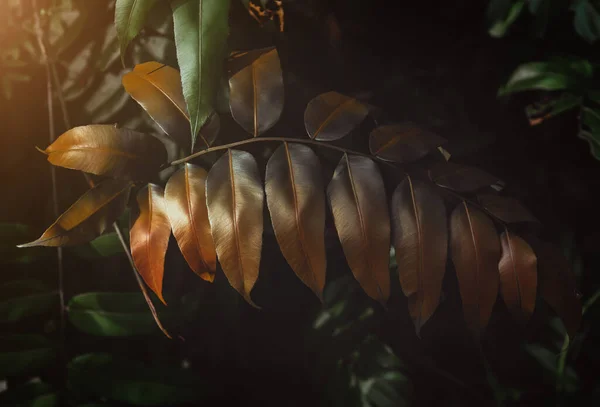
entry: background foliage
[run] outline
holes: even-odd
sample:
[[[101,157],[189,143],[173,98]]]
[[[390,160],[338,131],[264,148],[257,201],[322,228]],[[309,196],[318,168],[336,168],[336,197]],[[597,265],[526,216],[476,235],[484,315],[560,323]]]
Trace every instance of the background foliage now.
[[[164,405],[216,401],[309,404],[401,405],[412,401],[418,405],[461,405],[495,400],[503,404],[546,405],[550,400],[567,405],[586,398],[598,397],[595,307],[587,307],[583,325],[568,351],[563,351],[564,328],[541,305],[526,332],[513,328],[505,310],[498,310],[483,344],[486,364],[463,327],[459,297],[447,297],[420,341],[416,338],[402,298],[393,298],[387,313],[370,302],[349,276],[340,246],[328,258],[328,281],[323,309],[291,273],[274,272],[288,267],[275,245],[263,247],[270,256],[255,290],[265,310],[252,310],[218,277],[213,288],[190,273],[172,273],[165,285],[174,293],[187,293],[171,301],[161,319],[184,338],[170,341],[161,336],[134,285],[125,257],[110,234],[65,254],[66,296],[69,300],[66,340],[60,337],[55,274],[53,252],[34,248],[17,251],[13,245],[31,240],[53,219],[46,162],[31,146],[47,146],[44,71],[32,31],[31,8],[24,2],[9,1],[0,5],[0,16],[10,16],[0,32],[4,48],[0,73],[6,101],[2,101],[2,175],[12,199],[2,200],[2,279],[0,375],[7,378],[8,390],[0,394],[6,404],[55,405],[59,393],[71,404],[98,403],[108,405]],[[385,108],[395,120],[409,120],[426,126],[449,139],[452,157],[483,168],[507,181],[507,190],[524,201],[546,226],[547,238],[561,244],[577,276],[584,302],[591,304],[598,282],[592,271],[598,264],[598,235],[593,194],[598,185],[597,164],[575,134],[587,140],[594,154],[598,136],[593,56],[598,32],[596,4],[577,0],[568,7],[551,1],[493,1],[488,8],[465,2],[435,7],[409,5],[396,12],[385,12],[385,3],[285,1],[286,29],[282,35],[267,23],[262,29],[241,4],[232,0],[229,49],[249,49],[277,43],[290,99],[281,120],[290,130],[302,127],[297,114],[315,94],[332,89],[360,97]],[[76,0],[40,2],[51,21],[49,39],[73,124],[112,123],[156,133],[160,131],[123,91],[119,79],[128,70],[121,66],[112,2]],[[142,33],[131,44],[123,60],[128,67],[151,59],[177,66],[169,5],[159,1]],[[87,188],[79,175],[59,170],[60,205],[63,209]],[[187,269],[181,256],[167,256],[167,269]],[[509,97],[503,96],[523,91],[534,91]],[[444,286],[457,285],[450,277]]]

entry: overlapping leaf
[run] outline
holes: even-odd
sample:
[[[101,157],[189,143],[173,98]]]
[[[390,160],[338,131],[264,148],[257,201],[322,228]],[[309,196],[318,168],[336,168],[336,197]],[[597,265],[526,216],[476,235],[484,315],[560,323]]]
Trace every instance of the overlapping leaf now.
[[[418,333],[440,304],[441,288],[446,266],[448,238],[446,209],[440,196],[425,184],[407,177],[397,186],[392,199],[392,223],[397,264],[400,281],[404,294],[408,297],[410,313]]]
[[[181,72],[183,91],[191,121],[191,146],[194,147],[198,133],[213,111],[225,56],[226,44],[228,32],[228,22],[229,0],[172,0],[175,41],[178,61]]]
[[[191,269],[203,279],[210,282],[214,281],[214,274],[216,270],[216,254],[214,244],[212,239],[206,203],[206,196],[205,189],[207,173],[203,168],[190,164],[185,164],[185,166],[172,175],[165,188],[165,200],[172,229],[180,249]]]
[[[452,212],[450,223],[450,237],[451,257],[454,264],[461,294],[464,317],[468,327],[476,336],[480,336],[487,325],[497,298],[499,285],[498,266],[501,254],[501,247],[497,232],[491,219],[483,213],[465,202],[464,202]]]
[[[153,184],[149,184],[139,190],[136,197],[139,211],[132,213],[132,226],[130,232],[130,239],[131,253],[136,267],[145,282],[164,304],[165,302],[162,293],[165,257],[171,230],[164,197],[164,192],[162,188]]]
[[[477,168],[447,162],[436,165],[428,171],[430,179],[438,185],[458,192],[469,192],[494,185],[502,181],[488,173]]]
[[[342,138],[359,126],[361,122],[365,119],[369,111],[367,106],[355,99],[336,92],[332,91],[319,95],[310,101],[304,113],[304,121],[306,130],[311,139],[326,141],[333,141]]]
[[[355,277],[369,296],[385,304],[390,295],[389,260],[390,234],[390,222],[386,196],[382,177],[376,165],[370,158],[345,154],[338,164],[328,188],[328,195],[336,228],[348,263]]]
[[[131,182],[120,180],[106,180],[88,191],[69,208],[35,241],[20,245],[19,247],[42,246],[68,246],[87,242],[104,233],[121,214],[125,209],[128,203],[131,186]]]
[[[258,277],[261,253],[263,226],[263,210],[264,192],[257,164],[253,156],[247,152],[229,149],[215,164],[209,172],[206,183],[206,192],[208,212],[212,235],[219,261],[223,270],[232,287],[238,291],[250,304],[255,306],[250,297],[250,293]]]
[[[242,61],[249,60],[249,64],[233,74],[229,80],[230,88],[229,100],[232,116],[246,131],[256,137],[268,130],[278,121],[283,110],[284,96],[283,76],[281,70],[278,51],[274,48],[254,51],[248,53],[236,54],[236,58]]]
[[[498,195],[484,194],[486,195],[479,195],[478,199],[485,210],[504,222],[509,223],[527,222],[538,223],[539,221],[532,215],[530,211],[521,204],[521,202],[511,197],[500,196]]]
[[[369,140],[369,146],[371,154],[387,161],[403,163],[408,163],[418,160],[445,143],[445,139],[435,134],[425,130],[411,123],[406,123],[402,124],[384,125],[376,128],[370,133]]]
[[[266,199],[277,241],[285,258],[299,278],[321,299],[325,283],[326,267],[325,241],[324,237],[325,225],[325,195],[320,164],[316,155],[309,147],[299,144],[283,143],[273,154],[268,162],[266,170]]]
[[[534,311],[535,305],[537,286],[537,259],[535,254],[529,244],[520,237],[507,230],[500,237],[502,248],[502,255],[499,263],[500,283],[500,290],[505,303],[513,316],[520,322],[526,322]]]
[[[115,24],[120,45],[120,50],[122,61],[124,59],[127,48],[129,44],[138,34],[143,27],[148,16],[154,5],[158,0],[117,0],[115,6]]]
[[[149,135],[131,130],[110,125],[88,125],[73,128],[60,136],[44,151],[48,156],[48,161],[55,165],[99,175],[106,175],[134,180],[143,179],[154,173],[166,159],[166,150],[159,140]]]

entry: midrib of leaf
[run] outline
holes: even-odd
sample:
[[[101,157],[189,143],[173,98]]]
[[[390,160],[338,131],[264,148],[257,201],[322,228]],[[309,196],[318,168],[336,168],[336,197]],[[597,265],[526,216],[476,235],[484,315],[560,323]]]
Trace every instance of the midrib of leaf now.
[[[253,98],[254,128],[254,137],[258,137],[258,98],[257,85],[256,76],[255,61],[251,65],[251,71],[253,87]],[[286,153],[287,151],[287,143],[286,145]]]
[[[518,275],[517,273],[516,262],[514,255],[511,239],[508,231],[505,227],[507,241],[509,248],[509,252],[515,281],[517,290],[517,302],[519,310],[522,310],[521,297],[521,292]]]
[[[417,297],[419,307],[418,308],[419,313],[417,323],[418,321],[417,325],[420,329],[422,317],[422,309],[424,300],[422,291],[423,283],[422,279],[423,269],[423,234],[419,216],[419,211],[416,202],[415,194],[411,178],[407,175],[415,217],[416,225],[417,229],[418,245],[418,254],[419,262],[417,270],[418,279],[417,277],[418,286]]]
[[[138,0],[134,0],[132,4],[132,6],[128,15],[128,18],[127,23],[125,27],[125,35],[128,40],[132,17],[134,13],[134,11],[138,2]]]
[[[400,140],[401,136],[397,135],[393,137],[385,143],[378,149],[374,152],[374,156],[380,153],[386,149],[391,147],[392,146],[397,144]],[[410,136],[404,136],[406,137],[404,138],[408,137]],[[413,134],[408,133],[411,135]]]
[[[243,263],[240,250],[239,234],[237,218],[236,201],[236,193],[234,176],[233,169],[233,159],[231,150],[228,150],[229,160],[229,174],[232,196],[232,217],[234,233],[235,237],[236,251],[238,263],[238,271],[240,275],[242,282],[242,287],[244,291],[244,296],[249,296],[246,292],[246,286],[244,276]]]
[[[155,274],[153,271],[152,263],[150,255],[150,242],[152,226],[153,209],[152,194],[152,190],[151,186],[148,186],[148,209],[149,213],[148,218],[148,228],[146,236],[146,245],[145,243],[146,251],[146,255],[149,262],[150,268],[153,284],[155,290],[157,287]]]
[[[203,23],[202,19],[203,13],[204,0],[199,0],[199,4],[198,8],[199,12],[198,21],[198,65],[197,69],[198,81],[198,96],[196,110],[196,115],[194,119],[194,133],[193,138],[195,139],[197,134],[199,133],[198,119],[200,114],[200,109],[202,97],[203,77],[202,72],[203,42]],[[206,143],[208,148],[210,146]]]
[[[154,81],[150,75],[155,72],[167,66],[163,64],[161,67],[143,75],[142,75],[137,72],[131,72],[135,74],[143,80],[145,79],[154,87],[166,97],[177,109],[184,117],[189,123],[190,120],[189,115],[171,98],[169,94],[160,87],[158,83]]]
[[[142,157],[121,151],[107,148],[85,147],[76,147],[78,148],[58,149],[54,149],[48,154],[51,155],[56,153],[59,154],[64,154],[77,151],[87,151],[100,152],[108,154],[117,155],[125,157],[132,159],[141,159]]]
[[[474,230],[470,213],[467,203],[464,200],[463,203],[470,230],[473,243],[475,257],[476,267],[475,280],[476,278],[476,287],[479,288],[480,272],[481,272],[480,267],[478,248],[476,241],[475,232]],[[481,290],[477,290],[477,303],[476,301],[478,320],[479,324],[481,316],[480,313],[480,302]]]
[[[315,139],[322,130],[324,128],[338,115],[343,107],[350,103],[354,102],[354,98],[349,98],[349,99],[337,106],[323,122],[318,128],[313,135]]]
[[[184,165],[184,175],[185,189],[186,199],[190,221],[193,232],[194,237],[202,264],[206,269],[206,271],[211,271],[204,260],[201,250],[201,244],[197,233],[196,226],[195,217],[193,214],[193,210],[191,200],[191,192],[189,184],[189,176],[188,174],[189,170],[188,165]]]
[[[367,274],[372,270],[371,266],[371,260],[370,255],[368,251],[368,243],[366,235],[366,228],[364,218],[358,196],[356,189],[355,183],[350,164],[349,158],[347,154],[345,154],[344,158],[346,162],[350,184],[355,202],[360,225],[362,239],[361,240],[361,244],[363,252],[364,253],[367,267]],[[379,281],[375,277],[375,281],[377,288],[381,301],[385,300],[384,299],[383,293],[379,284]]]
[[[310,272],[311,279],[312,279],[315,286],[317,288],[317,283],[315,273],[312,264],[310,256],[308,254],[304,244],[304,235],[301,223],[299,211],[299,206],[296,186],[292,163],[291,155],[290,155],[287,142],[284,142],[290,177],[290,181],[292,186],[292,190],[294,203],[294,208],[297,231],[298,231],[300,245],[303,254],[306,259]]]

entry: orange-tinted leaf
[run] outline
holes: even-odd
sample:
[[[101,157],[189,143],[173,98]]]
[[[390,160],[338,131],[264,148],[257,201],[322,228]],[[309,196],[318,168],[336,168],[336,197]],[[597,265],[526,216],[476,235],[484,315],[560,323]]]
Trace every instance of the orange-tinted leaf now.
[[[476,168],[448,162],[436,165],[428,171],[430,179],[438,185],[459,192],[469,192],[490,186],[502,181],[496,177],[486,172]]]
[[[325,283],[326,269],[325,238],[325,196],[320,163],[314,152],[306,145],[283,143],[273,154],[268,162],[266,170],[266,197],[276,239],[287,262],[301,280],[321,299]]]
[[[389,213],[383,180],[377,166],[370,158],[345,154],[341,159],[335,171],[327,190],[335,224],[347,261],[355,277],[367,294],[372,298],[384,304],[388,300],[390,293],[389,262],[390,234],[390,224]]]
[[[332,91],[320,95],[311,100],[307,106],[304,116],[305,128],[310,138],[325,141],[331,141],[339,139],[345,136],[360,125],[367,115],[369,111],[367,106],[355,99],[336,92]]]
[[[418,335],[420,330],[437,308],[440,300],[442,283],[446,267],[448,238],[446,209],[440,196],[430,187],[420,181],[413,181],[409,176],[398,185],[393,195],[392,204],[392,220],[396,258],[401,285],[404,293],[408,298],[410,314],[414,322]]]
[[[256,137],[268,130],[278,121],[283,110],[284,96],[283,78],[277,49],[259,50],[260,56],[251,61],[249,65],[235,73],[230,79],[230,107],[233,118],[239,124],[249,133]]]
[[[122,79],[122,83],[127,93],[143,107],[162,130],[188,152],[190,149],[191,141],[189,117],[182,91],[180,74],[176,69],[157,62],[147,62],[135,66],[134,70],[125,74]],[[210,144],[205,141],[206,147]]]
[[[172,175],[165,187],[165,200],[169,217],[174,235],[181,251],[191,269],[203,279],[210,282],[214,281],[214,274],[216,270],[216,254],[210,228],[206,203],[205,188],[207,173],[203,168],[187,163],[182,168]]]
[[[132,212],[132,226],[130,230],[130,240],[131,252],[136,268],[148,286],[159,298],[162,302],[166,304],[162,294],[165,256],[168,245],[171,229],[165,202],[163,189],[159,185],[149,184],[138,191],[137,195],[138,211]]]
[[[427,131],[411,123],[404,124],[384,125],[376,128],[371,132],[369,140],[369,147],[372,154],[384,160],[389,161],[403,163],[407,163],[415,161],[423,157],[443,144],[447,141],[445,139],[433,133]]]
[[[538,260],[538,276],[539,290],[542,297],[553,309],[563,322],[571,339],[573,339],[579,328],[582,317],[582,306],[578,297],[575,277],[572,271],[569,263],[563,254],[560,248],[550,243],[539,241],[538,239],[529,241],[537,256]]]
[[[487,211],[506,223],[530,222],[535,223],[539,223],[539,221],[531,214],[529,210],[522,205],[521,202],[511,197],[500,196],[496,195],[486,194],[484,195],[479,195],[478,199],[481,204]]]
[[[110,125],[87,125],[73,128],[60,136],[45,151],[48,156],[48,161],[55,165],[98,175],[105,175],[134,180],[143,179],[157,170],[166,159],[166,150],[159,140],[149,135]]]
[[[121,214],[127,206],[131,186],[130,182],[119,180],[108,180],[98,184],[83,195],[69,208],[35,241],[22,245],[18,247],[42,246],[64,246],[75,245],[87,242],[104,233]]]
[[[481,211],[464,202],[452,212],[450,223],[450,237],[451,257],[455,267],[461,294],[464,317],[468,327],[478,338],[487,325],[497,298],[499,285],[498,266],[501,254],[501,248],[498,234],[491,219]]]
[[[502,254],[499,264],[501,294],[509,310],[519,322],[526,322],[532,314],[535,307],[537,284],[537,259],[535,254],[529,244],[521,238],[506,230],[501,236]]]
[[[264,193],[257,164],[253,156],[247,152],[229,149],[215,164],[209,172],[206,183],[206,190],[208,213],[213,239],[220,264],[231,286],[239,292],[250,305],[257,306],[251,301],[250,293],[258,277],[261,253],[263,226],[263,209]]]

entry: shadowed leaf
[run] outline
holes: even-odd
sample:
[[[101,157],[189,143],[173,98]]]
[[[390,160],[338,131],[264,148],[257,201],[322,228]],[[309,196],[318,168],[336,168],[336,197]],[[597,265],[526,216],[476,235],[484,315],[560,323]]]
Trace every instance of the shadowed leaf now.
[[[162,302],[166,304],[162,294],[162,288],[164,272],[164,264],[171,228],[167,213],[163,188],[153,184],[149,184],[138,191],[137,195],[138,213],[132,213],[132,226],[130,232],[131,253],[136,267],[146,284],[159,298]]]
[[[123,62],[129,44],[138,34],[143,27],[152,8],[158,0],[117,0],[115,6],[115,24],[120,45],[120,53]]]
[[[213,282],[216,269],[216,253],[211,233],[207,210],[205,189],[207,173],[203,168],[187,163],[183,167],[170,177],[165,188],[165,200],[169,217],[175,238],[182,253],[190,267],[196,274],[206,281]]]
[[[575,276],[568,261],[562,253],[560,248],[550,243],[540,241],[536,239],[529,241],[538,259],[538,277],[539,291],[542,297],[553,309],[563,322],[571,339],[573,339],[581,323],[582,315],[582,306],[578,297]]]
[[[307,106],[304,116],[304,121],[306,130],[310,138],[323,141],[333,141],[342,138],[359,126],[361,122],[365,119],[369,111],[367,106],[355,99],[333,91],[319,95],[311,100]]]
[[[418,181],[413,181],[410,177],[406,177],[397,187],[392,197],[392,220],[396,258],[401,285],[404,293],[408,298],[410,314],[416,327],[417,334],[438,307],[441,294],[441,288],[446,266],[448,238],[446,209],[440,196],[428,186]]]
[[[277,49],[258,50],[240,54],[236,54],[240,61],[250,60],[249,64],[232,75],[229,80],[230,88],[229,100],[231,112],[234,119],[239,124],[249,133],[256,137],[268,130],[278,121],[283,110],[284,96],[283,78]],[[247,56],[243,54],[252,54]]]
[[[372,131],[369,138],[369,146],[371,154],[387,161],[403,163],[409,163],[417,160],[423,157],[440,146],[446,143],[445,139],[433,133],[427,131],[411,123],[399,124],[379,126]]]
[[[526,241],[506,230],[501,236],[502,254],[499,264],[500,280],[500,290],[505,303],[513,316],[520,322],[525,323],[533,313],[535,306],[537,283],[537,259],[535,254],[532,249]]]
[[[68,246],[87,242],[104,233],[121,214],[125,209],[128,203],[131,186],[130,182],[119,180],[108,180],[96,185],[82,196],[69,208],[35,241],[20,245],[19,247],[42,246]]]
[[[266,199],[277,241],[287,262],[297,275],[321,300],[326,277],[325,228],[325,195],[320,162],[314,152],[306,145],[283,143],[273,154],[268,162],[266,170]]]
[[[482,212],[469,205],[464,201],[452,213],[450,223],[450,238],[451,257],[454,264],[461,294],[464,317],[468,327],[479,338],[487,325],[497,298],[499,285],[498,266],[501,254],[501,248],[498,234],[491,219]]]
[[[0,286],[0,323],[16,322],[29,317],[51,313],[58,310],[58,292],[52,291],[45,286],[41,281],[28,279],[9,282]]]
[[[0,378],[36,373],[53,363],[56,356],[56,352],[52,345],[47,339],[40,335],[10,335],[6,336],[0,336]]]
[[[340,161],[335,171],[327,190],[335,224],[347,261],[355,277],[367,294],[372,298],[384,304],[388,300],[390,293],[389,262],[390,234],[390,222],[386,196],[382,177],[376,165],[370,158],[345,154]]]
[[[180,69],[184,95],[191,122],[191,145],[193,150],[198,133],[213,111],[225,56],[228,28],[229,0],[171,0],[173,12],[174,29],[177,57]]]
[[[48,161],[54,165],[100,175],[105,175],[136,180],[145,178],[157,171],[160,166],[166,159],[166,150],[160,141],[152,136],[111,125],[87,125],[73,128],[63,134],[51,145],[44,151],[48,156]]]
[[[35,239],[35,235],[28,225],[16,223],[4,223],[0,222],[0,264],[29,264],[51,253],[40,247],[34,247],[26,249],[18,248],[17,245],[25,241]]]
[[[428,171],[430,179],[438,185],[458,192],[469,192],[490,186],[502,181],[500,179],[477,168],[447,162],[436,165]]]
[[[520,202],[514,198],[489,194],[479,195],[478,199],[484,209],[485,209],[502,221],[508,223],[528,222],[539,223],[539,222]]]
[[[213,240],[220,264],[231,286],[239,292],[250,305],[257,306],[251,301],[250,293],[258,277],[261,253],[263,226],[263,209],[264,193],[257,164],[253,156],[247,152],[229,149],[215,164],[209,172],[206,183],[206,191],[208,212]]]

